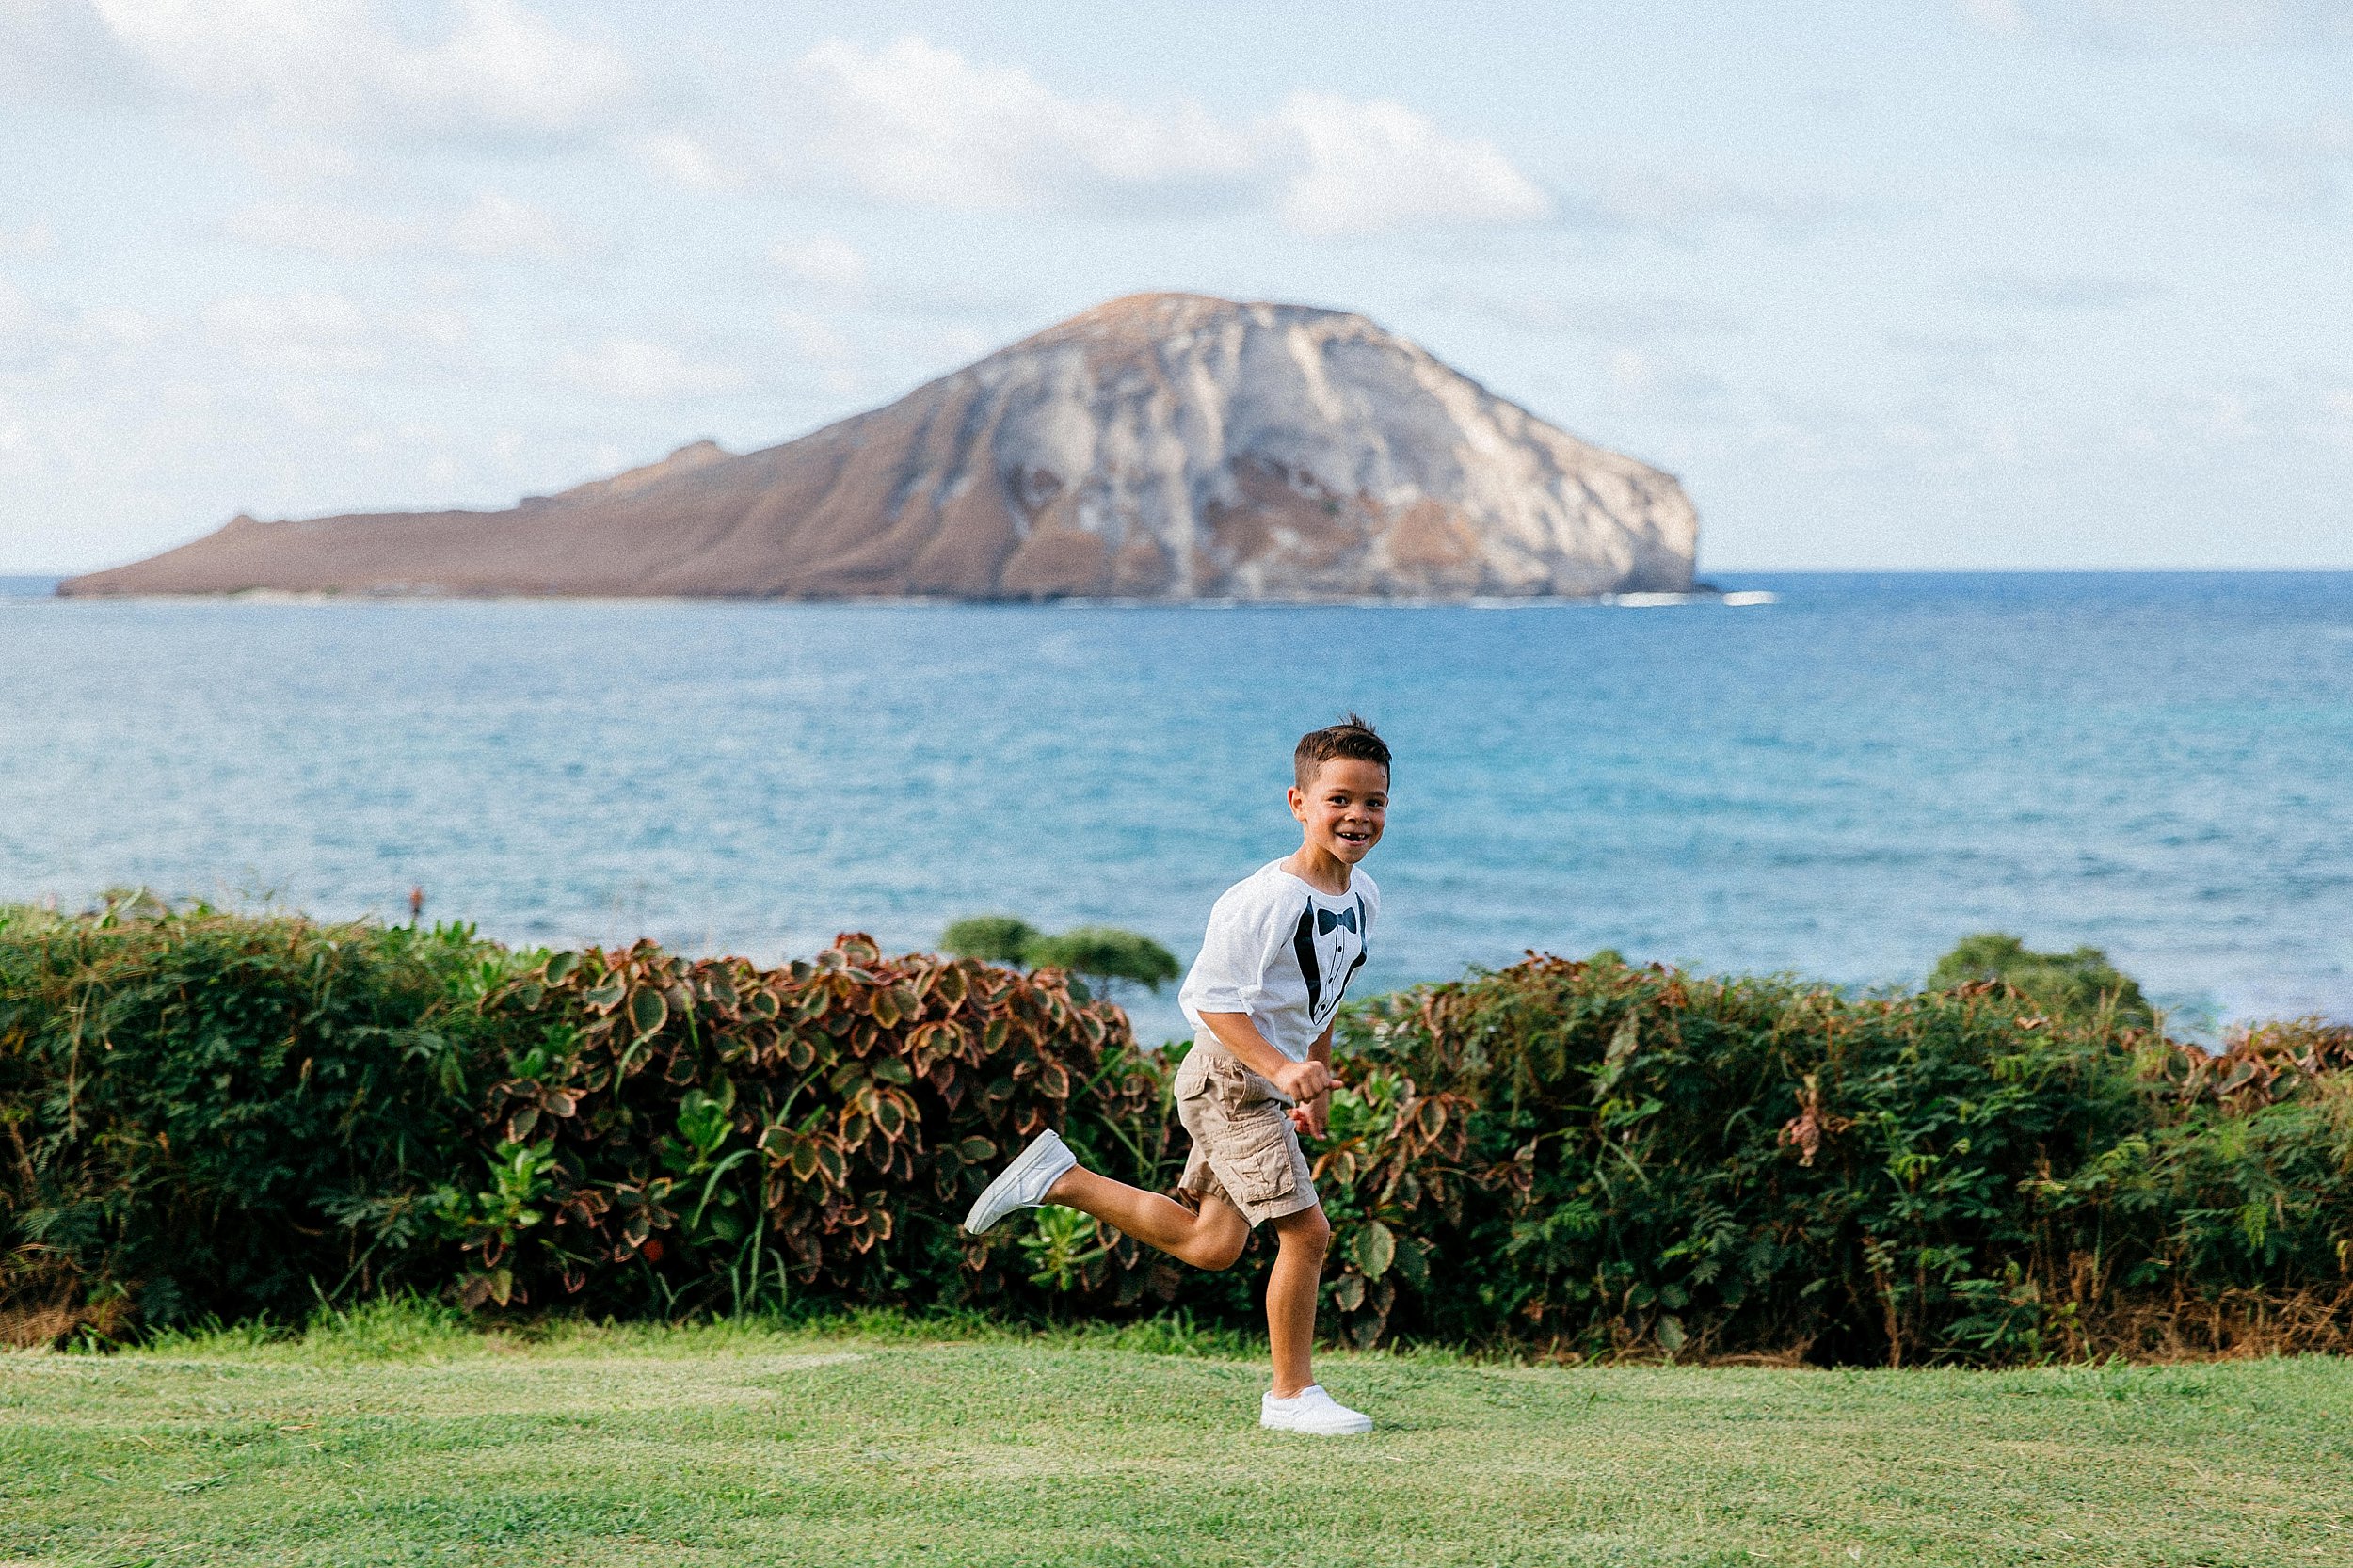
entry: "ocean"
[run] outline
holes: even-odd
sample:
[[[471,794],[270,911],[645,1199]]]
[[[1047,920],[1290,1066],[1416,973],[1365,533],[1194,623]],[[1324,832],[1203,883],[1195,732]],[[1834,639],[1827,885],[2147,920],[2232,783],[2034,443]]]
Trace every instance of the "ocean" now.
[[[957,916],[1008,911],[1048,929],[1102,922],[1148,932],[1188,961],[1216,893],[1297,841],[1281,796],[1295,736],[1353,708],[1375,721],[1399,754],[1388,837],[1368,864],[1386,898],[1360,993],[1508,963],[1529,948],[1577,955],[1603,947],[1716,971],[1793,971],[1861,986],[1913,983],[1964,933],[2007,929],[2043,948],[2098,945],[2197,1032],[2251,1016],[2353,1012],[2353,574],[1731,574],[1723,586],[1772,594],[1774,603],[1273,608],[613,601],[59,601],[40,580],[0,580],[0,899],[83,904],[111,886],[327,915],[404,919],[415,886],[427,910],[516,943],[661,942],[775,961],[856,928],[893,947],[927,946]],[[1147,1038],[1180,1028],[1168,994],[1129,999]]]

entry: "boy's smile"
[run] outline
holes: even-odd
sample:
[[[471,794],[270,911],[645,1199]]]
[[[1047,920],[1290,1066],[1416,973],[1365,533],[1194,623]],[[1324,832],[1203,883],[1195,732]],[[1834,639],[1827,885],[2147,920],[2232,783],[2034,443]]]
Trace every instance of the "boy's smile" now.
[[[1379,842],[1385,828],[1389,783],[1387,770],[1377,763],[1351,758],[1335,758],[1321,763],[1308,790],[1294,787],[1288,792],[1291,810],[1304,828],[1303,856],[1315,860],[1328,856],[1331,863],[1324,867],[1345,888],[1345,869],[1356,865]]]

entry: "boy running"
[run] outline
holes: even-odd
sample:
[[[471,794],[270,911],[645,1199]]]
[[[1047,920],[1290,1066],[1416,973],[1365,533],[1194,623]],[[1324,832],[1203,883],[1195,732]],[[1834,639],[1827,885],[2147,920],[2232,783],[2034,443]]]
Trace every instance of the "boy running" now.
[[[1012,1211],[1051,1202],[1078,1209],[1197,1268],[1221,1271],[1238,1259],[1252,1227],[1271,1224],[1278,1242],[1266,1297],[1273,1382],[1260,1407],[1262,1427],[1320,1434],[1369,1432],[1370,1418],[1340,1405],[1312,1380],[1310,1362],[1321,1272],[1330,1234],[1298,1135],[1324,1136],[1334,1076],[1330,1067],[1333,1020],[1379,911],[1379,890],[1358,865],[1382,838],[1388,798],[1390,750],[1369,725],[1352,713],[1344,723],[1309,733],[1298,743],[1289,805],[1304,829],[1301,848],[1227,889],[1212,909],[1202,949],[1180,991],[1180,1004],[1197,1034],[1175,1081],[1178,1115],[1193,1144],[1179,1184],[1198,1209],[1085,1170],[1053,1130],[1042,1131],[978,1198],[964,1224],[973,1235],[986,1232]]]

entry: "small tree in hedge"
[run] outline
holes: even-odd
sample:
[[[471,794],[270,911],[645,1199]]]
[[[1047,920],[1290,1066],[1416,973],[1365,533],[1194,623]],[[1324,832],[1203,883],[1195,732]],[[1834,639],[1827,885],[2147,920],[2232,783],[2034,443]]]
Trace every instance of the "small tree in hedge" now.
[[[964,918],[948,926],[941,938],[941,950],[953,956],[995,963],[1022,964],[1032,945],[1043,939],[1044,934],[1019,918],[1004,915],[986,915]]]
[[[1132,982],[1153,991],[1180,973],[1177,961],[1166,948],[1144,935],[1112,927],[1088,926],[1032,942],[1025,956],[1032,967],[1055,967],[1086,978],[1100,989],[1112,981]]]
[[[1112,983],[1129,982],[1155,992],[1181,972],[1176,959],[1165,947],[1140,933],[1106,926],[1085,926],[1049,936],[1014,916],[989,915],[965,918],[947,927],[940,945],[950,954],[990,962],[1017,964],[1030,968],[1052,967],[1083,978],[1096,990],[1106,991]]]
[[[2002,933],[1978,933],[1966,937],[1941,959],[1928,981],[1930,990],[1948,990],[1970,983],[2005,982],[2053,1016],[2073,1023],[2090,1023],[2106,1009],[2113,1009],[2113,1022],[2121,1027],[2153,1027],[2155,1016],[2137,984],[2114,967],[2101,949],[2082,945],[2071,952],[2037,952],[2026,949],[2019,937]]]

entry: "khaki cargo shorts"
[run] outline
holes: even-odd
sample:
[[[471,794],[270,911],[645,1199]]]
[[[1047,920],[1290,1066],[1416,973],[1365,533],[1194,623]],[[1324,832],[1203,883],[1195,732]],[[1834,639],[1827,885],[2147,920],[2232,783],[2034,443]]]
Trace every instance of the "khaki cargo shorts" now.
[[[1197,1041],[1180,1066],[1175,1084],[1177,1112],[1193,1144],[1178,1186],[1189,1194],[1223,1197],[1242,1212],[1251,1226],[1313,1208],[1319,1201],[1308,1163],[1289,1115],[1291,1102],[1267,1079],[1250,1070],[1221,1045],[1207,1039]]]

